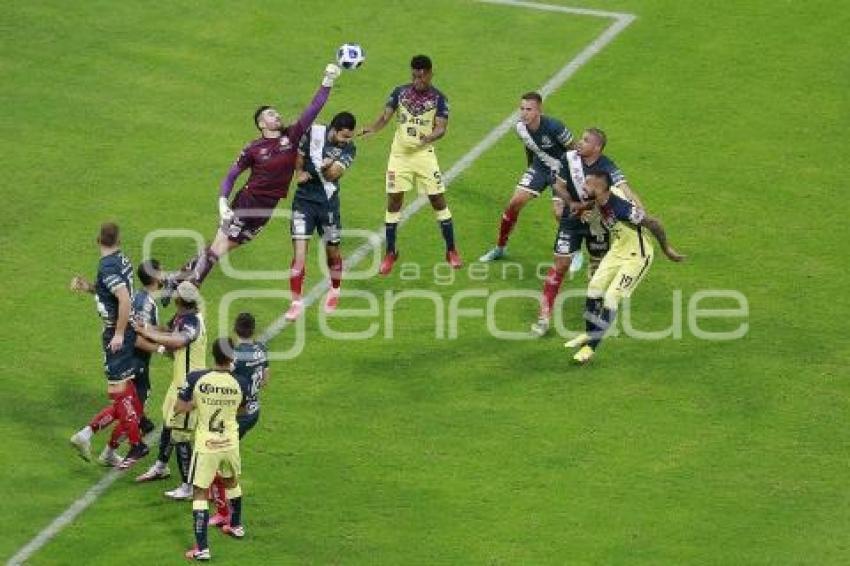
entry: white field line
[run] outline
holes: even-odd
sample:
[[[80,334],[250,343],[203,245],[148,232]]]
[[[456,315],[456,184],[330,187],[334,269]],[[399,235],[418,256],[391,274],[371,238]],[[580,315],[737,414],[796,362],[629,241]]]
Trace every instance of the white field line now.
[[[605,18],[613,20],[612,24],[546,82],[540,89],[542,95],[547,96],[559,88],[583,66],[606,46],[637,17],[631,14],[561,6],[515,0],[476,0],[480,2],[529,9]],[[7,565],[23,564],[81,514],[84,510],[98,499],[123,473],[113,469],[73,503],[7,561]],[[455,163],[444,175],[444,181],[447,186],[474,163],[484,153],[497,143],[513,126],[518,119],[518,112],[514,111]],[[360,246],[344,260],[344,269],[349,269],[357,264],[384,241],[383,226],[379,226],[373,238]],[[401,226],[429,202],[427,197],[420,196],[402,210]],[[322,281],[311,288],[303,299],[305,309],[328,291],[328,281]],[[261,339],[267,341],[281,332],[288,324],[282,315],[266,329]]]

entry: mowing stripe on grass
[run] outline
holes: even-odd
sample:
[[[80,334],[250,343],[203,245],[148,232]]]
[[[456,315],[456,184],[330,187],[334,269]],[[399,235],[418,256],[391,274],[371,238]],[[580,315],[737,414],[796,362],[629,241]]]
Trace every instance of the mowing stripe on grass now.
[[[476,0],[482,3],[603,18],[615,20],[608,28],[549,79],[539,90],[546,97],[559,88],[583,66],[607,45],[636,18],[632,14],[559,6],[515,0]],[[99,498],[124,472],[112,470],[73,503],[7,561],[8,565],[21,565],[77,518],[82,512]],[[513,126],[520,115],[515,110],[455,163],[443,176],[446,186],[472,165],[480,156],[498,142]],[[344,260],[344,270],[356,265],[384,241],[382,226],[376,230],[376,235],[360,246]],[[400,225],[404,224],[428,202],[427,197],[420,196],[403,209]],[[311,288],[303,299],[305,309],[313,303],[328,290],[328,281],[322,281]],[[282,315],[266,329],[261,339],[267,341],[283,331],[288,324]]]

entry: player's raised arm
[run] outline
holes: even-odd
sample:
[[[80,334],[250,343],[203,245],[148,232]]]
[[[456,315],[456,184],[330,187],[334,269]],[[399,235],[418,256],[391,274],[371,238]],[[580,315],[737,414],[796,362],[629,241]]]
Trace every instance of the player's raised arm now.
[[[293,144],[298,144],[303,134],[315,120],[329,98],[330,91],[335,81],[340,75],[340,68],[336,65],[331,63],[326,66],[321,85],[315,94],[311,102],[298,119],[291,127],[287,129],[286,135]]]

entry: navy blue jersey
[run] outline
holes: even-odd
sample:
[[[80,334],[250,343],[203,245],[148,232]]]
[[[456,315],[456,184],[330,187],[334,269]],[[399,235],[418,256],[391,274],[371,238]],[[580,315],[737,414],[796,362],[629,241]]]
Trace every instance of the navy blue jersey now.
[[[550,169],[555,169],[556,162],[564,156],[573,137],[571,131],[563,123],[556,119],[548,116],[541,116],[540,126],[532,132],[522,121],[517,124],[516,129],[518,135],[526,147],[530,165],[544,166]]]
[[[132,316],[143,323],[154,326],[158,326],[158,307],[156,302],[152,295],[145,289],[141,289],[134,294],[132,299],[131,310]]]
[[[245,393],[245,407],[248,415],[259,411],[259,391],[264,371],[268,367],[267,352],[265,345],[257,342],[243,343],[236,344],[235,349],[234,369],[233,373]]]
[[[144,288],[137,291],[132,297],[131,310],[131,317],[140,323],[154,326],[158,326],[158,307],[154,297]],[[150,361],[151,353],[137,349],[135,354],[146,363]]]
[[[303,158],[303,170],[311,176],[306,182],[298,184],[296,198],[322,203],[338,201],[339,181],[323,182],[317,170],[315,160],[318,156],[320,162],[329,159],[347,169],[351,166],[356,156],[356,146],[351,142],[343,144],[336,144],[329,141],[330,129],[319,125],[314,125],[303,136],[299,146],[299,153]],[[316,147],[321,143],[321,148]]]
[[[606,176],[610,186],[615,186],[626,181],[625,175],[615,162],[603,154],[593,163],[589,165],[582,160],[583,177],[593,173],[600,173]],[[565,156],[562,160],[562,166],[557,176],[565,181],[571,197],[577,200],[584,200],[579,197]]]
[[[117,321],[118,313],[118,300],[114,293],[118,291],[121,287],[125,287],[129,295],[132,296],[133,267],[129,259],[119,250],[111,254],[103,257],[99,261],[95,284],[95,298],[97,310],[106,327],[114,327]]]

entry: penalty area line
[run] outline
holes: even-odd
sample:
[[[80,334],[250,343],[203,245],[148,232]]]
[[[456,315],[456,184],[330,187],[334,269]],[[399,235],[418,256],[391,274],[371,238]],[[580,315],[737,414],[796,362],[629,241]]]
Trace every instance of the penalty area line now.
[[[614,21],[605,30],[551,77],[540,89],[542,95],[547,96],[562,86],[582,67],[599,53],[637,18],[632,14],[563,6],[517,0],[475,0],[479,3],[610,19]],[[55,537],[103,494],[124,472],[116,470],[111,470],[8,560],[7,565],[23,564]],[[515,110],[457,161],[443,176],[446,187],[480,158],[484,153],[495,145],[513,126],[520,116]],[[344,260],[343,269],[347,270],[358,264],[373,250],[383,244],[384,238],[381,225],[369,240],[360,246]],[[427,196],[420,196],[402,210],[401,226],[422,209],[428,202]],[[305,309],[321,297],[329,288],[326,280],[313,286],[303,298]],[[285,329],[288,324],[282,314],[266,329],[261,339],[267,342]]]

